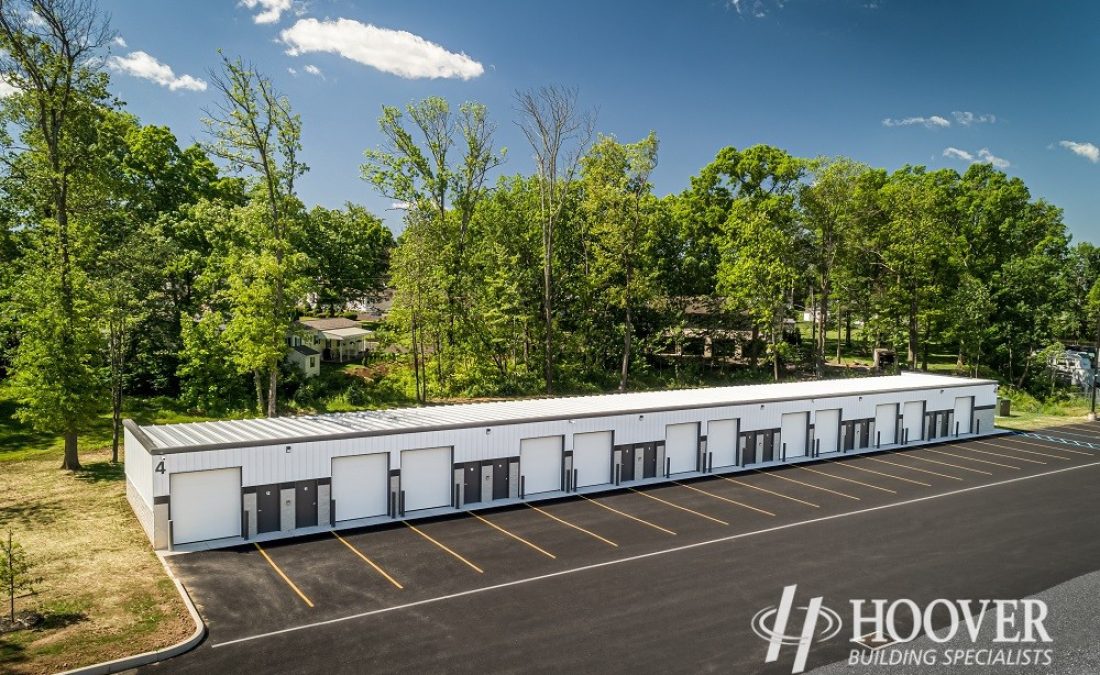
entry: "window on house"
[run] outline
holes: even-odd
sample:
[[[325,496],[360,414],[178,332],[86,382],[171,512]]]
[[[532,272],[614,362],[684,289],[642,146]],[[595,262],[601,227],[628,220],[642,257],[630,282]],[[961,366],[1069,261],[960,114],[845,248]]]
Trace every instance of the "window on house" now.
[[[316,358],[314,357],[310,357],[309,362],[309,366],[312,370],[316,365]]]

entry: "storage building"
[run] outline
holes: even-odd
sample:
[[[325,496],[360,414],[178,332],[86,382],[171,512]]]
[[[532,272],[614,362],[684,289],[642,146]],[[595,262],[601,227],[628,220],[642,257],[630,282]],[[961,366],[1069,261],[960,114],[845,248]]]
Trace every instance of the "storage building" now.
[[[144,426],[125,421],[127,496],[156,549],[209,548],[327,530],[439,515],[466,509],[559,497],[709,474],[717,474],[994,432],[995,381],[923,374],[436,406],[309,416]]]

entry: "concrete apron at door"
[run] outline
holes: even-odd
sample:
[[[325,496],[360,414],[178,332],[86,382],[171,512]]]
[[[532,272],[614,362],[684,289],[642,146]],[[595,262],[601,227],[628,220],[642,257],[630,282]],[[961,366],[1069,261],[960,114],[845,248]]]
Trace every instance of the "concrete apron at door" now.
[[[755,470],[869,454],[892,450],[939,445],[964,440],[1012,434],[1010,430],[996,429],[986,432],[936,438],[928,441],[917,441],[904,444],[894,444],[835,452],[818,457],[808,455],[757,463],[746,466],[735,465],[715,468],[707,472],[695,471],[677,473],[667,478],[663,476],[626,481],[619,485],[608,483],[583,487],[570,491],[557,490],[529,495],[524,498],[504,498],[474,503],[467,507],[456,508],[449,506],[417,510],[395,518],[385,515],[337,522],[333,525],[324,525],[258,534],[249,538],[236,537],[175,545],[165,555],[217,549],[255,542],[263,542],[349,529],[479,511],[549,500],[608,492],[627,487],[636,487],[668,483],[672,481],[727,474],[746,473]]]

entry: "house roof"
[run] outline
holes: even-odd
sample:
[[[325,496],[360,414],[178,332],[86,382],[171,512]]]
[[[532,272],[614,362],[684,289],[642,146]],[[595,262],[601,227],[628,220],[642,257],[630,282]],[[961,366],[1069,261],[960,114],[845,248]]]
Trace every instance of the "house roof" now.
[[[342,340],[345,339],[371,335],[371,332],[358,326],[354,327],[341,328],[329,330],[329,329],[322,330],[326,338]]]
[[[349,328],[361,328],[360,323],[356,320],[340,317],[333,318],[313,319],[299,321],[299,323],[315,330],[326,331]]]
[[[898,391],[997,384],[993,381],[926,374],[903,375],[661,391],[505,401],[363,411],[309,416],[188,423],[138,427],[127,419],[128,428],[137,429],[136,436],[155,454],[229,447],[242,447],[343,438],[361,437],[417,431],[438,430],[665,411],[670,410],[738,405],[821,397],[847,396]]]
[[[292,350],[302,355],[307,356],[315,356],[321,353],[307,346],[301,345],[296,345],[292,347]]]

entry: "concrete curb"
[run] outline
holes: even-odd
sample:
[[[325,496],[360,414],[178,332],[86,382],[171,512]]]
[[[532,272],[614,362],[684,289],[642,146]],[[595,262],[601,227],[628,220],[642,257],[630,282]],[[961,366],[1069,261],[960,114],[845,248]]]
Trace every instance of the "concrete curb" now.
[[[185,604],[195,627],[193,634],[177,643],[161,649],[66,671],[59,675],[103,675],[114,673],[165,660],[189,651],[199,644],[206,635],[206,627],[186,589],[169,567],[163,555],[158,554],[158,558]]]

